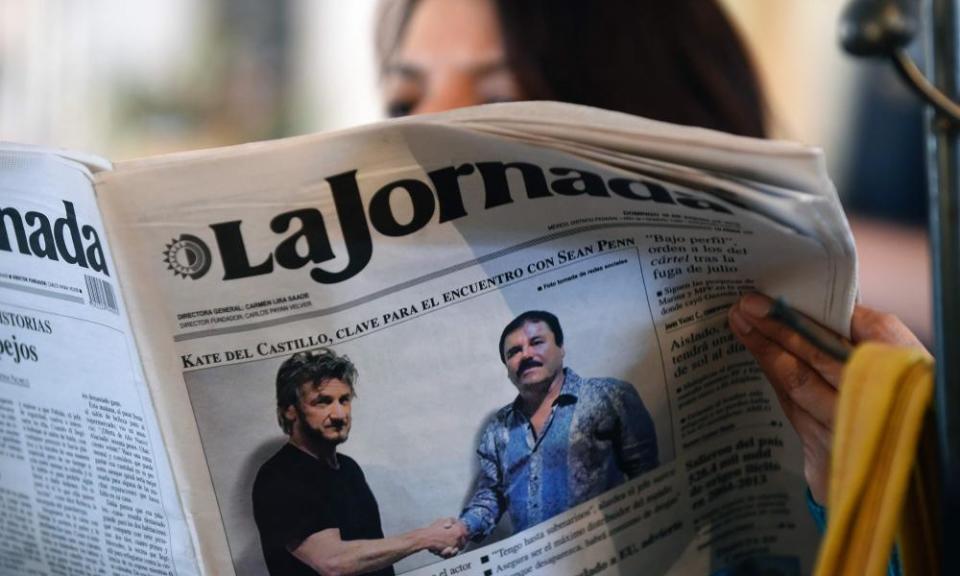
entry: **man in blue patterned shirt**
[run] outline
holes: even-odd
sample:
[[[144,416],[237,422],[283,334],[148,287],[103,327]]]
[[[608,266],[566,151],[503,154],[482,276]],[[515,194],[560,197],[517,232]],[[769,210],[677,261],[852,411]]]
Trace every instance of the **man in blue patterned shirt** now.
[[[515,531],[521,531],[594,497],[659,465],[656,434],[652,420],[637,392],[629,383],[611,378],[583,378],[564,365],[563,333],[556,315],[543,311],[526,311],[506,326],[500,338],[500,353],[509,378],[519,391],[515,401],[499,410],[484,428],[478,448],[480,467],[475,492],[460,516],[462,535],[477,540],[484,538],[495,528],[504,512],[508,512]]]

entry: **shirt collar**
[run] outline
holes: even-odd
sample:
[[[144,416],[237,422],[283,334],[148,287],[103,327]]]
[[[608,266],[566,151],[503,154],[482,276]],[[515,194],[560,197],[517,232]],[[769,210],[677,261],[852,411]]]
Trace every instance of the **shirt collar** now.
[[[582,381],[581,377],[570,368],[564,368],[564,382],[555,404],[570,402],[575,402],[579,397]]]
[[[337,456],[340,466],[333,468],[324,460],[317,458],[296,446],[291,442],[288,441],[284,447],[293,455],[291,456],[299,470],[319,467],[328,470],[336,472],[342,468],[342,454],[337,454]]]
[[[564,374],[564,381],[561,387],[560,393],[553,403],[553,406],[575,404],[579,396],[582,382],[582,378],[570,368],[563,368]],[[518,394],[512,404],[512,412],[525,420],[521,407],[522,398]]]

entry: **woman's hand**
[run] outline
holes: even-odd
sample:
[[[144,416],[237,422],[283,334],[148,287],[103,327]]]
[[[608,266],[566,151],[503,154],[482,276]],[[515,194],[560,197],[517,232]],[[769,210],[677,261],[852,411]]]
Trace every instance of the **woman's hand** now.
[[[837,398],[843,364],[816,348],[803,337],[783,324],[768,317],[773,301],[761,294],[746,294],[729,310],[729,322],[731,329],[743,345],[750,351],[773,386],[784,412],[801,439],[804,456],[804,474],[814,499],[821,504],[825,503],[829,470],[830,454]],[[894,316],[857,305],[851,321],[851,337],[854,344],[866,341],[877,341],[900,346],[919,347],[923,346],[908,328]]]

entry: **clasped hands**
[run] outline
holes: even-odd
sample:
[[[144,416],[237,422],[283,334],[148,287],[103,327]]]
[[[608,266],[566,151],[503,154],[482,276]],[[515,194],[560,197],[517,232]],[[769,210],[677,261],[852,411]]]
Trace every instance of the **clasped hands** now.
[[[463,522],[455,518],[441,518],[422,529],[427,544],[426,549],[443,558],[449,558],[458,554],[466,544],[469,534],[467,527]]]

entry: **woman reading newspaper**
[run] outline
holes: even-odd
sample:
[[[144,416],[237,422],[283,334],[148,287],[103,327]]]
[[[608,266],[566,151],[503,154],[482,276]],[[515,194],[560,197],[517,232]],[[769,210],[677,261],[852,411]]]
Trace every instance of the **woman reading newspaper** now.
[[[600,3],[569,1],[518,2],[507,0],[391,0],[383,2],[379,39],[387,111],[394,116],[425,113],[492,102],[519,100],[557,100],[605,108],[665,121],[714,129],[755,137],[765,137],[764,98],[747,53],[738,35],[716,2],[651,2],[611,1]],[[805,459],[804,468],[815,514],[822,524],[833,423],[842,364],[823,353],[793,330],[769,316],[772,300],[760,294],[747,294],[729,310],[729,326],[740,341],[751,352],[774,387],[784,411],[801,439]],[[858,305],[853,314],[850,333],[853,343],[874,340],[902,346],[923,346],[898,318]]]

